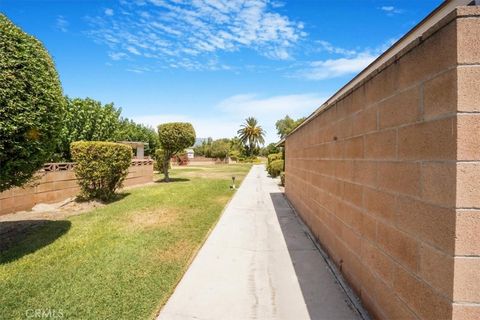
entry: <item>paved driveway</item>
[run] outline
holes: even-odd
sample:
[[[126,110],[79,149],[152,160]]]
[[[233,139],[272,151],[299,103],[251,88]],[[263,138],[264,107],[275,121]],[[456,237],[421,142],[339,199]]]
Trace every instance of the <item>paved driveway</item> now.
[[[280,191],[275,180],[268,178],[263,165],[255,165],[251,170],[223,214],[219,222],[200,251],[169,300],[160,313],[158,319],[290,319],[360,319],[359,315],[350,303],[347,296],[338,284],[320,253],[307,235]]]

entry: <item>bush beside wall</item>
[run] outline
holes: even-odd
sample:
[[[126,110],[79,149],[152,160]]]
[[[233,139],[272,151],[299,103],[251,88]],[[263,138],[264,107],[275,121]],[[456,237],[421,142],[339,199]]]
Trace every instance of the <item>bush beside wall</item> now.
[[[80,141],[71,143],[71,152],[73,160],[76,162],[75,171],[81,190],[81,197],[88,199],[99,199],[105,201],[111,200],[114,195],[116,190],[121,187],[124,180],[128,173],[128,169],[130,165],[132,157],[132,148],[127,145],[109,142],[85,141]]]
[[[272,177],[276,177],[280,175],[280,172],[284,171],[283,153],[275,153],[273,154],[269,154],[267,157],[267,171]],[[278,161],[279,160],[283,161],[279,172],[278,169],[279,163],[275,164],[275,167],[272,168],[272,164],[276,161]]]
[[[273,154],[269,154],[267,157],[267,165],[270,165],[271,162],[276,160],[283,159],[282,153],[275,153]]]
[[[278,159],[280,160],[276,160],[272,161],[268,167],[268,172],[270,175],[270,176],[274,178],[279,176],[280,174],[284,169],[284,160]]]

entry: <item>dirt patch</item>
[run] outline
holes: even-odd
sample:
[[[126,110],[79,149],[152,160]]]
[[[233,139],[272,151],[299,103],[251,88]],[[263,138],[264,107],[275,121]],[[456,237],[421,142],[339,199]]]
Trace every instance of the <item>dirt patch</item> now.
[[[11,221],[34,220],[60,220],[70,216],[76,215],[96,209],[105,206],[105,204],[97,201],[81,201],[83,202],[76,201],[73,197],[60,202],[49,204],[40,204],[36,206],[30,211],[22,211],[0,216],[0,221]]]
[[[168,208],[159,208],[152,210],[141,210],[128,217],[128,222],[125,224],[128,231],[147,230],[170,225],[176,222],[179,214],[176,210]]]
[[[187,240],[179,240],[168,248],[163,250],[159,250],[154,253],[154,259],[159,262],[170,262],[175,261],[186,260],[190,259],[192,253],[195,247],[196,246]]]
[[[215,202],[221,205],[225,205],[228,201],[230,199],[230,195],[221,195],[223,196],[219,196],[214,198],[214,202]]]
[[[181,175],[183,177],[195,178],[214,179],[225,179],[231,181],[232,175],[231,173],[225,172],[218,172],[199,171],[195,172],[182,172]]]

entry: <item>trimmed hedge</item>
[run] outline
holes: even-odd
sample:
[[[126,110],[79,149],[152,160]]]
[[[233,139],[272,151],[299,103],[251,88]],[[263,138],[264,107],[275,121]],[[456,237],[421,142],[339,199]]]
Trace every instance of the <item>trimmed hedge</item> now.
[[[267,165],[270,165],[271,162],[276,160],[280,160],[283,159],[282,153],[276,153],[272,154],[269,154],[267,157],[267,161],[268,159]]]
[[[73,160],[76,162],[75,171],[81,190],[81,197],[85,199],[99,199],[105,201],[111,200],[114,195],[116,190],[121,187],[124,180],[128,174],[128,170],[131,164],[132,154],[132,149],[130,146],[118,143],[93,141],[79,141],[71,143],[71,152]]]
[[[274,161],[281,160],[283,160],[283,156],[282,153],[274,153],[276,154],[271,154],[267,156],[267,172],[273,177],[275,177],[279,175],[279,173],[274,176],[271,173],[272,170],[271,165]],[[282,172],[283,170],[283,166],[281,170]],[[275,170],[274,170],[275,172],[277,171]]]
[[[65,103],[60,82],[52,59],[41,43],[35,38],[25,33],[11,22],[6,16],[0,14],[0,160],[0,192],[16,186],[21,186],[30,180],[36,171],[42,167],[52,156],[57,144]]]
[[[271,162],[268,168],[268,172],[270,175],[270,176],[274,178],[279,176],[282,171],[284,171],[284,160],[275,160]]]

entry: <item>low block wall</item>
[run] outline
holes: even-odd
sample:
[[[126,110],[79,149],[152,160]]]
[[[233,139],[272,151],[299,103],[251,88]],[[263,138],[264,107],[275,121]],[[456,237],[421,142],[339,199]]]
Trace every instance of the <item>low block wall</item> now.
[[[6,214],[23,210],[28,210],[39,203],[55,203],[77,195],[80,190],[73,169],[74,163],[53,163],[46,164],[42,170],[37,173],[38,177],[33,186],[27,186],[23,188],[16,188],[0,193],[0,215]],[[153,180],[153,160],[132,160],[128,175],[124,182],[125,187],[152,182]]]
[[[318,115],[286,138],[286,195],[375,318],[386,319],[480,319],[480,11],[478,7],[460,7],[350,91],[328,105]]]

